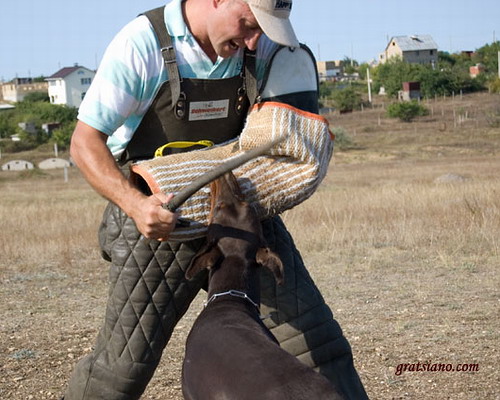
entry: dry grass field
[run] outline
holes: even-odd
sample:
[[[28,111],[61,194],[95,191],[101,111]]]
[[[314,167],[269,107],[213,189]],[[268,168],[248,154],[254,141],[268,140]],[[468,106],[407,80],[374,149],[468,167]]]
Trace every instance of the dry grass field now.
[[[352,344],[356,365],[371,399],[500,399],[500,96],[483,94],[428,101],[430,115],[409,124],[387,119],[381,106],[348,115],[330,115],[332,127],[343,127],[354,142],[350,149],[336,152],[328,175],[315,196],[283,216],[312,275]],[[90,350],[103,316],[107,290],[107,266],[98,253],[96,231],[105,202],[92,192],[76,170],[72,170],[66,184],[61,170],[48,173],[0,173],[0,399],[58,399],[76,361]],[[144,399],[181,399],[179,378],[185,337],[204,300],[201,293],[176,329]],[[402,374],[395,374],[401,364],[410,364]],[[453,371],[434,371],[438,363]],[[416,372],[417,364],[428,370]]]

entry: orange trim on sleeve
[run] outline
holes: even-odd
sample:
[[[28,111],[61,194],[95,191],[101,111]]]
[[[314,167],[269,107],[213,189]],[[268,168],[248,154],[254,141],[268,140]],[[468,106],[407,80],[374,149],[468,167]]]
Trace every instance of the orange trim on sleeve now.
[[[155,179],[151,176],[150,172],[140,164],[133,164],[130,168],[132,172],[138,175],[144,179],[153,193],[154,194],[162,192],[158,184]]]
[[[284,103],[269,101],[267,101],[262,103],[256,104],[252,107],[252,110],[258,110],[264,107],[275,107],[286,108],[295,112],[305,117],[315,119],[325,123],[329,126],[330,124],[328,120],[324,117],[318,114],[313,113],[299,109],[293,106]],[[331,140],[335,140],[335,136],[330,129],[328,129]]]
[[[286,108],[291,110],[306,117],[315,119],[324,122],[329,125],[329,121],[324,117],[318,114],[313,113],[299,109],[290,105],[284,103],[269,101],[264,102],[259,104],[255,104],[252,108],[252,110],[257,109],[257,110],[264,107],[275,107]]]

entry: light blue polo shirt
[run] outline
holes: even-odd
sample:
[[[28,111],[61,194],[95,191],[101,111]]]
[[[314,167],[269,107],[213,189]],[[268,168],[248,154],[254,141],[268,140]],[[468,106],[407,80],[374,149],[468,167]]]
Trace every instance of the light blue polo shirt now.
[[[118,158],[126,147],[156,95],[162,83],[169,79],[160,50],[160,45],[146,16],[139,16],[124,27],[115,37],[107,48],[95,77],[79,109],[78,119],[109,136],[107,144],[114,156]],[[239,50],[234,56],[224,59],[219,57],[214,64],[201,48],[185,24],[182,13],[181,4],[182,0],[174,0],[165,7],[165,23],[176,51],[180,77],[204,79],[220,79],[233,77],[240,74],[244,50]],[[262,34],[258,46],[256,64],[257,79],[262,79],[265,67],[278,45],[269,40],[266,36]]]

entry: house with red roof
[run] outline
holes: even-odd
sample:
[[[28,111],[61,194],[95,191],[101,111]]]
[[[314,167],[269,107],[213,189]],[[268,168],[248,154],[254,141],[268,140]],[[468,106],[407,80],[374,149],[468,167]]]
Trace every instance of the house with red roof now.
[[[45,79],[48,81],[48,92],[51,104],[56,104],[65,105],[71,107],[79,107],[91,83],[95,76],[95,71],[89,69],[85,67],[76,64],[72,67],[66,67],[61,69],[51,76]]]

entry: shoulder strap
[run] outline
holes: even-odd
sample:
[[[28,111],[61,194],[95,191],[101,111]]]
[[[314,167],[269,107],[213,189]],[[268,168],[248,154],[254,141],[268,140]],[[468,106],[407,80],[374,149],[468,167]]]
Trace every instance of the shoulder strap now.
[[[250,103],[250,108],[256,103],[260,103],[260,97],[258,91],[257,85],[256,70],[256,51],[245,49],[244,56],[244,75],[246,92]]]
[[[164,6],[148,11],[143,14],[149,19],[160,45],[162,56],[163,57],[168,74],[172,97],[172,108],[174,108],[178,102],[181,94],[181,90],[180,83],[181,81],[177,65],[175,50],[173,46],[171,38],[166,29],[164,18],[164,12],[165,6]]]
[[[172,108],[176,108],[179,100],[184,101],[181,99],[181,80],[177,66],[175,50],[173,46],[171,38],[166,29],[164,18],[164,6],[148,11],[143,14],[149,19],[160,45],[162,54],[168,74],[172,96]],[[258,94],[256,72],[256,51],[245,50],[244,57],[244,72],[245,86],[248,98],[250,102],[250,108],[255,103],[260,101],[258,98]]]

